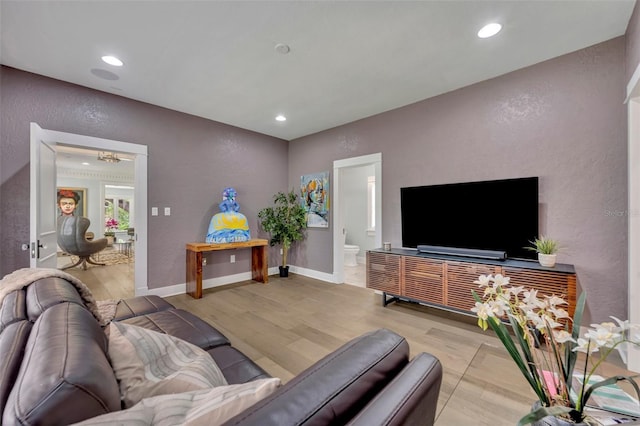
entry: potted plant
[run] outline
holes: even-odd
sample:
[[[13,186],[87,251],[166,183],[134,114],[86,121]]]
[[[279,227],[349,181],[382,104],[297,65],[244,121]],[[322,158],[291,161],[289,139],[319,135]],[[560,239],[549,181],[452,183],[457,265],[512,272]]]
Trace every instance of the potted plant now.
[[[273,246],[278,244],[282,244],[282,262],[280,266],[280,277],[288,277],[287,253],[293,242],[304,239],[303,231],[306,227],[306,212],[301,204],[298,197],[292,189],[290,193],[278,192],[274,197],[274,206],[265,208],[259,211],[258,215],[262,229],[271,234],[270,245]]]
[[[541,266],[547,267],[551,267],[555,266],[557,255],[559,249],[559,245],[557,241],[543,236],[541,236],[533,241],[530,241],[531,245],[530,247],[525,247],[529,250],[534,251],[538,253],[538,260]]]
[[[578,299],[573,319],[562,307],[569,304],[558,296],[539,296],[537,290],[509,285],[510,278],[497,274],[488,276],[482,275],[475,282],[482,290],[482,298],[472,289],[472,294],[476,302],[472,310],[478,316],[478,325],[485,331],[489,326],[496,334],[538,398],[531,411],[519,420],[518,426],[529,424],[538,425],[582,425],[593,424],[585,411],[585,406],[596,389],[622,381],[629,382],[640,398],[640,390],[633,377],[620,375],[604,378],[595,374],[599,366],[617,349],[623,352],[630,346],[640,346],[640,335],[636,332],[640,326],[611,317],[615,322],[605,322],[593,325],[580,337],[580,328],[585,305],[586,293],[582,293]],[[580,352],[584,358],[576,365]]]
[[[118,221],[112,218],[107,218],[105,222],[105,230],[104,235],[107,239],[108,243],[108,247],[109,246],[113,245],[115,238],[115,232],[118,228]]]

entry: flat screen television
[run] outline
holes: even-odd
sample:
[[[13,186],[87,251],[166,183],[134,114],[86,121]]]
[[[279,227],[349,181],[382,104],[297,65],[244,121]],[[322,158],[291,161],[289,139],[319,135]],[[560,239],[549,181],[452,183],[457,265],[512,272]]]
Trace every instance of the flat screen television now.
[[[505,251],[509,258],[533,259],[537,254],[524,248],[532,240],[538,236],[538,177],[533,177],[401,188],[402,246],[408,248],[415,248],[419,245],[428,245],[472,249]]]

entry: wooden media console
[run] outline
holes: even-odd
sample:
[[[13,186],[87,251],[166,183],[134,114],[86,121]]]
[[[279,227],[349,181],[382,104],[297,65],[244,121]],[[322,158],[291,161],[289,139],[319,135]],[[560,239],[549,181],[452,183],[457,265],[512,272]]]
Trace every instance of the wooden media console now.
[[[564,264],[557,264],[552,268],[541,267],[537,261],[515,260],[493,260],[421,253],[416,250],[406,249],[395,249],[388,251],[378,249],[367,251],[366,270],[367,287],[382,292],[384,306],[396,300],[403,300],[427,304],[436,307],[468,314],[475,305],[471,290],[481,293],[478,285],[474,283],[480,275],[501,274],[510,278],[510,284],[538,290],[540,294],[563,296],[568,303],[567,311],[573,316],[576,304],[576,275],[574,265]]]

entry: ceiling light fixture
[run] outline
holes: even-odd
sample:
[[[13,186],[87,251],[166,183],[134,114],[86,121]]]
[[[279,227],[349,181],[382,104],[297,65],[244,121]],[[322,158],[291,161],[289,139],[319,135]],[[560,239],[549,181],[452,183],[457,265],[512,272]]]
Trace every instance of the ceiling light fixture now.
[[[122,160],[118,157],[116,153],[110,152],[100,152],[97,158],[99,161],[103,161],[109,163],[117,163],[121,161]]]
[[[118,58],[114,56],[106,55],[107,56],[102,56],[102,60],[106,63],[113,66],[119,66],[117,67],[123,66],[123,62]]]
[[[287,44],[281,43],[277,43],[274,48],[278,53],[283,54],[287,54],[290,52],[290,48]]]
[[[279,115],[275,117],[275,120],[278,121],[283,122],[287,120],[287,118],[283,115]]]
[[[477,36],[480,38],[488,38],[493,36],[500,32],[502,25],[498,23],[492,23],[485,25],[483,28],[478,31]]]

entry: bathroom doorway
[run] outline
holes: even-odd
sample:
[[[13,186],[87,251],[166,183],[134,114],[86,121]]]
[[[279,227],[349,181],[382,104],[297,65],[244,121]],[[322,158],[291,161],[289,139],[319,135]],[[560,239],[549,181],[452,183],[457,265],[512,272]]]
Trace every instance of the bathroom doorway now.
[[[381,190],[381,153],[334,161],[334,182],[333,189],[334,211],[334,279],[336,283],[343,283],[366,287],[366,251],[382,245]]]

